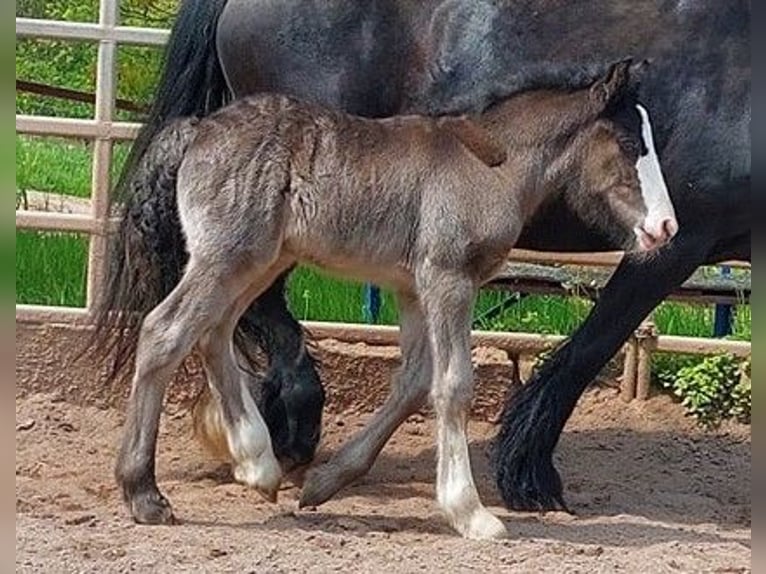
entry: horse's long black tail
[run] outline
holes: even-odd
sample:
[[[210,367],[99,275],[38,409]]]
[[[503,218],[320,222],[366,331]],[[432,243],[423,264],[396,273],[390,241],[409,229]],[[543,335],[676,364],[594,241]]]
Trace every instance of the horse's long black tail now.
[[[161,131],[172,119],[195,116],[202,117],[223,106],[231,98],[216,51],[216,27],[227,0],[184,0],[166,48],[164,67],[150,112],[133,146],[111,197],[123,219],[118,233],[110,237],[107,291],[102,294],[96,314],[96,332],[88,347],[104,358],[112,358],[110,369],[112,378],[118,375],[133,356],[140,319],[172,289],[179,279],[186,256],[182,237],[175,210],[175,172],[181,159],[172,153],[185,149],[180,140],[175,151],[162,146],[168,135]],[[163,167],[159,159],[171,160]]]
[[[175,119],[155,135],[123,184],[127,199],[120,224],[118,241],[114,243],[111,253],[107,290],[97,311],[97,321],[93,342],[97,349],[106,356],[111,356],[110,377],[116,377],[122,368],[133,356],[137,345],[140,326],[143,319],[150,310],[160,303],[180,280],[186,260],[184,242],[178,217],[176,198],[176,184],[177,174],[188,146],[192,143],[197,133],[197,118]]]

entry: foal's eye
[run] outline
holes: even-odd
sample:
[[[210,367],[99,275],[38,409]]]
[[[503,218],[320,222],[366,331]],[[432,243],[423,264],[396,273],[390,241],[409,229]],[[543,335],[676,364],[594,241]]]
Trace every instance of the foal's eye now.
[[[641,146],[638,141],[633,138],[626,136],[622,136],[618,138],[618,142],[622,150],[626,153],[636,157],[640,154]]]

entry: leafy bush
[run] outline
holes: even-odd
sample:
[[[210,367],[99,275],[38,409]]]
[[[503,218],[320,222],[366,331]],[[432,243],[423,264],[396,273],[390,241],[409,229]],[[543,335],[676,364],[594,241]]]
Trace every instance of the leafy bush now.
[[[665,370],[657,374],[661,385],[669,389],[679,398],[689,414],[697,419],[700,424],[707,428],[715,428],[725,419],[734,418],[742,422],[750,422],[751,407],[750,360],[742,364],[732,355],[716,355],[692,362],[675,371]]]

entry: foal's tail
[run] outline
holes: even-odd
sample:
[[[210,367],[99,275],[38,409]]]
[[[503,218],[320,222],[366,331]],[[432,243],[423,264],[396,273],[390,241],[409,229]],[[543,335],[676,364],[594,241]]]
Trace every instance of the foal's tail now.
[[[186,151],[196,137],[198,120],[193,117],[173,121],[155,135],[123,184],[124,199],[121,210],[122,217],[119,229],[110,246],[107,288],[96,311],[96,325],[91,345],[102,359],[111,358],[109,378],[115,378],[134,355],[141,323],[150,310],[160,303],[180,280],[186,260],[184,241],[178,217],[176,202],[176,177]]]

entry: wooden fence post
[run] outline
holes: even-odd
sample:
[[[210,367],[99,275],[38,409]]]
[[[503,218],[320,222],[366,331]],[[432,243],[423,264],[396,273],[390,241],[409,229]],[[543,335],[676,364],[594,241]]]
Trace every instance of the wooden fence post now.
[[[636,386],[636,397],[639,401],[648,399],[651,383],[651,355],[657,346],[657,329],[653,319],[653,315],[650,314],[641,324],[637,330],[635,336],[637,343]]]
[[[635,334],[631,334],[625,345],[625,353],[620,395],[623,401],[628,402],[632,401],[636,396],[636,378],[638,354],[638,343]]]
[[[94,140],[93,153],[91,199],[92,216],[99,227],[98,232],[90,236],[88,267],[87,308],[90,313],[97,307],[105,286],[106,272],[108,221],[109,217],[109,196],[111,184],[111,170],[113,143],[110,137],[99,137]],[[112,122],[114,113],[116,66],[116,43],[113,37],[100,39],[98,49],[95,103],[95,122],[100,123]],[[99,15],[99,24],[106,29],[113,30],[117,25],[119,11],[118,0],[100,0]]]

